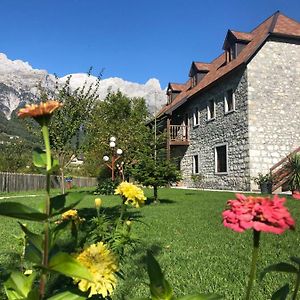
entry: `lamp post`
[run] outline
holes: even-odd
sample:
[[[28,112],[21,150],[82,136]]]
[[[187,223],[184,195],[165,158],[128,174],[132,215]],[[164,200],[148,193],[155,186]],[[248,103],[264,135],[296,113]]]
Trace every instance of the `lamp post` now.
[[[123,152],[121,148],[116,149],[116,139],[115,137],[111,137],[110,139],[109,146],[111,149],[111,163],[109,163],[110,157],[106,155],[103,156],[103,160],[105,163],[107,167],[111,169],[111,178],[113,182],[115,180],[115,176],[114,172],[115,166],[116,161],[119,159]]]

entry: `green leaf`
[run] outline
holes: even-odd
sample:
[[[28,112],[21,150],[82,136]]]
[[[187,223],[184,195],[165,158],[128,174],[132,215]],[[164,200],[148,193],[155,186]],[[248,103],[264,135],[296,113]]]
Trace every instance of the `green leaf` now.
[[[1,203],[0,204],[0,215],[16,218],[21,219],[35,221],[42,221],[47,219],[48,217],[47,215],[27,206],[20,203],[14,202],[3,202]]]
[[[59,252],[50,259],[49,264],[49,270],[51,270],[65,275],[69,277],[82,278],[90,281],[94,281],[93,280],[92,276],[88,269],[81,264],[74,258],[70,255],[66,253],[62,252]]]
[[[41,263],[42,257],[43,237],[30,231],[28,228],[19,222],[19,224],[21,227],[26,236],[27,243],[26,244],[24,258],[25,256],[25,259],[37,264]]]
[[[82,193],[76,192],[72,192],[74,193],[69,193],[51,198],[50,203],[51,201],[53,210],[52,215],[53,216],[64,213],[65,212],[71,209],[72,209],[79,204],[82,200],[84,196],[83,197]],[[67,205],[67,206],[64,205],[68,204]]]
[[[150,251],[147,251],[147,269],[150,280],[151,283],[157,285],[161,285],[164,278],[164,276],[161,269],[159,264]]]
[[[43,237],[40,235],[36,234],[32,232],[25,226],[19,222],[19,224],[21,227],[21,228],[25,234],[27,238],[27,241],[30,243],[39,250],[41,251],[42,250],[43,242]]]
[[[39,148],[35,148],[33,151],[33,163],[35,166],[40,168],[45,167],[47,166],[47,162],[46,153],[45,151]]]
[[[66,201],[66,195],[64,194],[65,195],[60,195],[53,197],[51,197],[50,202],[50,211],[57,212],[61,209],[64,208]]]
[[[290,257],[291,260],[297,264],[300,265],[300,258],[298,257]]]
[[[166,279],[165,279],[161,269],[158,263],[150,251],[148,251],[147,254],[147,269],[150,280],[150,290],[152,298],[153,299],[165,299],[163,300],[173,299],[173,291],[170,285]]]
[[[87,295],[83,293],[70,291],[65,291],[60,293],[59,293],[47,299],[48,300],[85,300],[87,299]]]
[[[190,294],[192,295],[188,295],[178,298],[178,300],[215,300],[222,299],[223,297],[219,295],[213,294]]]
[[[32,289],[28,295],[26,300],[39,300],[39,289],[37,288],[33,289]]]
[[[275,292],[272,296],[271,300],[285,300],[287,297],[289,293],[289,285],[287,284],[285,285]]]
[[[36,264],[40,264],[42,260],[42,255],[41,251],[40,251],[35,247],[31,244],[27,244],[25,248],[24,259]]]
[[[53,159],[52,157],[51,161],[52,165],[50,170],[48,172],[52,173],[53,172],[59,169],[59,163],[58,159]]]
[[[9,278],[4,284],[5,290],[9,299],[23,299],[27,297],[32,288],[32,285],[34,281],[36,274],[34,273],[29,276],[27,276],[20,272],[12,272]]]
[[[261,272],[260,276],[260,280],[262,280],[267,273],[272,272],[279,272],[292,273],[296,273],[296,275],[298,271],[297,268],[292,265],[287,263],[282,262],[280,263],[271,265],[267,267]]]

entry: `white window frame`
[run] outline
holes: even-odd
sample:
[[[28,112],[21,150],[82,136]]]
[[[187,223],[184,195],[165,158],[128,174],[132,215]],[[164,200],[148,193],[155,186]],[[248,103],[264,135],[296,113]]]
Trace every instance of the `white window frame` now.
[[[210,121],[215,119],[216,115],[216,106],[215,101],[214,99],[210,99],[209,101],[208,99],[207,106],[207,121]],[[213,116],[211,116],[211,113],[209,108],[210,104],[210,102],[213,102]]]
[[[233,90],[234,89],[228,89],[230,90],[226,90],[224,97],[224,104],[225,114],[227,114],[235,111],[235,94]],[[232,91],[232,102],[233,102],[232,104],[233,108],[232,110],[228,110],[228,95],[229,91]]]
[[[192,160],[193,158],[192,169],[193,167],[192,172],[194,174],[199,174],[200,172],[200,158],[199,154],[195,154],[197,155],[193,155]],[[197,157],[198,162],[197,166],[198,172],[196,172],[196,162],[195,157]]]
[[[227,175],[229,173],[228,168],[229,168],[228,161],[229,163],[228,154],[228,143],[219,143],[221,144],[216,144],[214,147],[215,164],[215,174],[220,175]],[[217,148],[225,146],[226,148],[226,171],[224,172],[218,172],[218,161]]]
[[[199,107],[195,107],[193,111],[193,125],[194,127],[199,126],[200,120],[199,122],[200,117],[199,112]]]

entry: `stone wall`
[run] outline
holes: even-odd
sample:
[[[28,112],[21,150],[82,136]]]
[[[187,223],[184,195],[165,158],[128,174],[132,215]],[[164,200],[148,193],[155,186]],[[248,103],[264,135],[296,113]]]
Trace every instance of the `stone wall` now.
[[[186,105],[181,107],[173,113],[172,123],[177,125],[181,123],[186,113],[189,113],[189,122],[190,144],[187,148],[180,148],[180,146],[172,147],[172,156],[181,156],[180,166],[182,171],[184,184],[191,187],[194,184],[191,178],[192,174],[192,166],[193,156],[198,154],[200,161],[199,172],[204,176],[203,183],[200,185],[204,188],[221,189],[248,190],[250,187],[250,175],[248,153],[249,149],[248,138],[247,88],[247,74],[244,69],[236,71],[213,87],[188,101]],[[224,143],[228,144],[228,173],[220,175],[215,173],[215,146]],[[233,89],[235,94],[235,111],[225,114],[224,103],[224,98],[225,92],[229,89]],[[207,121],[207,102],[212,99],[215,99],[216,111],[216,116],[214,120]],[[200,113],[200,122],[198,126],[193,127],[193,110],[198,106]]]
[[[270,168],[292,151],[300,146],[300,45],[294,42],[286,43],[279,40],[269,40],[265,44],[247,66],[248,84],[249,126],[250,162],[250,176],[255,177],[259,172],[264,173],[268,173]],[[251,187],[255,189],[256,185],[252,182]]]

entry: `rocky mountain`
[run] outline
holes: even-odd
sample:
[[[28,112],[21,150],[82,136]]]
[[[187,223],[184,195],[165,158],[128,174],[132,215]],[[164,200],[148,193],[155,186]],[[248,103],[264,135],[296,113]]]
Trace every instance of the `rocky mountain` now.
[[[11,118],[13,111],[17,109],[19,105],[30,100],[38,100],[38,86],[40,85],[44,88],[54,90],[56,82],[54,75],[50,74],[45,70],[33,69],[29,63],[18,60],[11,60],[4,54],[0,52],[0,110],[8,120]],[[119,90],[123,93],[130,97],[144,97],[149,109],[152,114],[160,109],[162,105],[166,103],[166,98],[165,91],[161,89],[160,82],[156,79],[150,79],[144,84],[140,84],[132,82],[126,81],[120,78],[109,78],[100,80],[99,93],[100,99],[104,99],[108,91],[115,91]],[[86,82],[90,84],[96,81],[96,77],[85,74],[69,74],[72,75],[70,83],[72,88],[76,88],[82,86]],[[64,84],[69,75],[58,79],[58,84]]]

